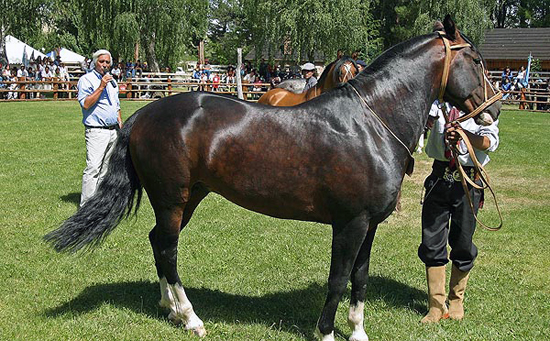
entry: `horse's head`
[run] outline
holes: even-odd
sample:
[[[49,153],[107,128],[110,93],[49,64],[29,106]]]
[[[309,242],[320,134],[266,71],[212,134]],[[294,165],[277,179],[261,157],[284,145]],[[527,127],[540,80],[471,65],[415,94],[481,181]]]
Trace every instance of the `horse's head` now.
[[[463,111],[468,114],[471,113],[478,124],[486,125],[490,124],[497,119],[500,113],[501,104],[498,100],[501,95],[493,87],[487,76],[483,57],[473,44],[457,30],[455,24],[448,14],[443,23],[443,31],[440,31],[441,38],[446,46],[445,59],[446,57],[445,67],[447,70],[443,72],[442,91],[443,100],[452,104]]]
[[[354,59],[344,56],[339,59],[334,63],[333,72],[334,73],[333,78],[338,84],[342,84],[347,82],[355,77],[359,73],[359,69]]]

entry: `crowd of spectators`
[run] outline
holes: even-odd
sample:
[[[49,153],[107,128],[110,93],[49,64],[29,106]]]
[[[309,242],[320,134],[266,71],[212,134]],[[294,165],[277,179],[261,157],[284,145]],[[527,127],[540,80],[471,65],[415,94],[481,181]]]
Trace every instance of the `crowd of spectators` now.
[[[519,70],[515,72],[509,67],[504,68],[496,87],[503,91],[503,100],[507,99],[512,100],[520,101],[521,108],[529,108],[539,110],[550,110],[550,78],[546,79],[546,81],[536,75],[534,80],[532,77],[529,81],[525,67],[521,66]],[[528,89],[536,91],[525,91]]]
[[[4,98],[9,99],[16,99],[21,97],[21,93],[17,92],[22,85],[15,82],[31,82],[24,84],[26,90],[31,92],[26,92],[26,98],[44,98],[44,94],[39,92],[32,92],[32,90],[51,90],[54,79],[66,83],[69,79],[69,75],[65,65],[58,56],[53,60],[49,58],[40,58],[32,59],[28,62],[28,66],[21,64],[19,67],[7,64],[5,65],[0,64],[0,89],[7,89],[12,91],[6,92],[0,92],[0,99]],[[67,85],[63,83],[59,83],[58,89],[68,89]],[[60,93],[61,98],[64,93]]]

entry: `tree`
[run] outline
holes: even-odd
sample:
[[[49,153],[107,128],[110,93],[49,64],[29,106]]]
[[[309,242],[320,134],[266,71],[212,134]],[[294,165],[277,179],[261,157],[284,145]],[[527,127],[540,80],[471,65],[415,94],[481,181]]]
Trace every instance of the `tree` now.
[[[160,2],[155,0],[102,0],[90,1],[80,0],[80,5],[82,9],[82,24],[84,31],[88,32],[86,38],[91,49],[89,53],[98,48],[109,48],[114,55],[129,60],[134,60],[134,50],[137,43],[142,48],[150,68],[154,71],[159,71],[159,63],[168,66],[175,66],[179,59],[190,45],[193,38],[199,36],[206,37],[208,0],[170,0]]]
[[[0,0],[2,11],[2,20],[0,23],[0,61],[6,62],[5,36],[9,34],[14,36],[25,41],[28,37],[35,36],[41,30],[43,21],[45,9],[48,5],[49,1],[30,0]]]
[[[371,15],[371,0],[342,0],[338,1],[326,0],[242,0],[245,30],[250,33],[250,42],[257,52],[257,56],[261,55],[260,51],[266,51],[269,57],[273,56],[276,52],[284,49],[291,50],[295,53],[295,61],[313,60],[314,52],[320,52],[328,59],[334,59],[339,48],[350,53],[354,51],[362,51],[367,58],[377,54],[379,50],[379,42],[376,38],[378,25]]]
[[[376,5],[374,12],[379,13],[383,28],[381,35],[384,39],[384,47],[387,48],[399,42],[410,38],[417,35],[425,34],[432,31],[433,23],[437,20],[442,20],[446,14],[450,14],[456,22],[459,29],[470,37],[477,45],[483,41],[485,30],[493,26],[491,16],[495,7],[496,0],[456,0],[436,1],[414,0],[410,1],[400,0],[379,0]]]

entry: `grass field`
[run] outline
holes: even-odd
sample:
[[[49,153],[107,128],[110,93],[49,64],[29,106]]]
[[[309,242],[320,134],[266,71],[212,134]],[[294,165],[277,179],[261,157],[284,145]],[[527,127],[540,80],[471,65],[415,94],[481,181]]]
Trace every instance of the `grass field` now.
[[[96,252],[73,255],[58,254],[42,241],[41,237],[75,212],[80,195],[81,177],[85,162],[85,148],[79,108],[76,102],[43,102],[39,103],[0,103],[0,340],[177,340],[194,339],[184,329],[172,326],[156,303],[160,297],[153,258],[147,235],[155,221],[147,199],[136,218],[122,223]],[[480,251],[466,294],[466,316],[463,322],[445,321],[436,325],[422,325],[418,322],[426,311],[426,289],[423,265],[416,254],[420,238],[420,208],[421,183],[430,170],[430,161],[424,154],[416,156],[416,171],[404,181],[402,212],[393,215],[378,230],[373,249],[367,301],[365,305],[365,328],[371,340],[453,340],[550,339],[550,172],[548,127],[550,116],[507,110],[501,114],[501,145],[488,168],[503,211],[505,225],[500,232],[477,231],[474,239]],[[310,340],[325,296],[330,254],[330,227],[318,224],[274,219],[244,210],[216,195],[209,195],[200,206],[180,239],[179,268],[183,283],[198,315],[204,320],[208,333],[206,340]],[[337,337],[345,340],[351,334],[346,324],[349,299],[347,295],[340,305],[336,319]],[[124,116],[128,116],[145,103],[122,102]],[[484,220],[495,223],[495,209],[490,204],[481,215]]]

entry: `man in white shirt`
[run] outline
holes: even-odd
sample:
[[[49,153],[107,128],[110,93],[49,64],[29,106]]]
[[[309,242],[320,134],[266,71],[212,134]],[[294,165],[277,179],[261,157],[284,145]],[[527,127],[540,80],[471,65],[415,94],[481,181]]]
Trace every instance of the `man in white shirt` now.
[[[429,312],[420,322],[432,323],[448,317],[460,321],[464,315],[463,302],[465,288],[478,251],[472,240],[476,225],[476,220],[471,210],[467,195],[471,198],[476,214],[483,196],[483,192],[468,185],[469,193],[465,193],[455,163],[450,158],[449,144],[453,145],[457,143],[461,152],[458,160],[470,178],[480,185],[479,175],[475,173],[472,160],[465,147],[457,131],[461,129],[465,132],[474,148],[477,159],[482,165],[486,165],[490,160],[487,153],[496,150],[499,144],[498,120],[488,126],[477,125],[473,118],[447,126],[439,103],[436,101],[431,108],[428,126],[432,125],[426,148],[427,155],[434,159],[431,173],[426,179],[424,184],[426,192],[422,212],[422,241],[418,250],[419,257],[425,263],[428,283],[429,301]],[[446,304],[445,269],[450,257],[452,268],[449,286],[449,308]],[[462,113],[446,103],[448,113],[455,114],[457,119]],[[447,242],[451,248],[450,256],[447,253]]]

